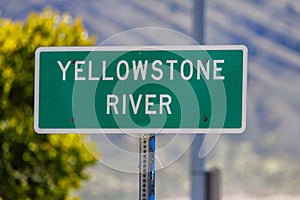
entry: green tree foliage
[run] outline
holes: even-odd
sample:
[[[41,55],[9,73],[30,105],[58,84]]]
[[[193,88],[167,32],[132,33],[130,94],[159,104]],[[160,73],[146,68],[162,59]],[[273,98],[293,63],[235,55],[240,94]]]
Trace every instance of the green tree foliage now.
[[[96,158],[86,150],[85,145],[94,145],[85,141],[82,144],[82,139],[77,135],[39,135],[34,132],[33,127],[33,99],[34,77],[34,66],[35,50],[41,46],[68,46],[93,45],[96,38],[88,36],[84,28],[80,19],[72,19],[71,15],[65,14],[61,15],[47,8],[40,14],[32,12],[24,23],[7,19],[0,19],[0,199],[14,200],[41,199],[45,200],[50,199],[68,199],[70,191],[74,188],[79,187],[81,181],[88,178],[84,170],[88,166],[96,163]]]

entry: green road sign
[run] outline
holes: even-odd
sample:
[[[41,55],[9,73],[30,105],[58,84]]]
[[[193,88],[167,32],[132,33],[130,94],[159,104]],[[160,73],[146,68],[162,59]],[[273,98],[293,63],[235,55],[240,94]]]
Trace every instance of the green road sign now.
[[[246,122],[246,96],[247,74],[247,47],[238,45],[230,46],[134,46],[66,47],[41,47],[36,51],[35,70],[35,130],[39,133],[240,133],[245,130]]]

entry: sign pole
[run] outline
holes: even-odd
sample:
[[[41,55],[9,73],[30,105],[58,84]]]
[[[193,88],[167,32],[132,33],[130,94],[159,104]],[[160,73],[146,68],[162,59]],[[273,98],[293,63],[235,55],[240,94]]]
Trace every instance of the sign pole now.
[[[196,135],[193,142],[191,146],[191,199],[194,200],[205,200],[206,198],[205,172],[205,160],[204,158],[200,159],[199,156],[199,151],[201,147],[203,144],[204,139],[204,135],[202,134],[196,134]],[[204,19],[205,5],[204,0],[194,0],[194,4],[193,27],[193,36],[195,40],[199,43],[203,45],[204,41]]]
[[[156,135],[152,134],[145,135],[147,134],[140,136],[139,143],[139,195],[139,200],[155,200],[155,136]]]

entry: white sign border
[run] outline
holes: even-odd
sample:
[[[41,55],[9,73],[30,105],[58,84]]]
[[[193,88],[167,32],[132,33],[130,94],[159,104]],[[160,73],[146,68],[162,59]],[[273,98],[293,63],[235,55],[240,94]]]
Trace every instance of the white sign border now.
[[[45,134],[50,133],[57,133],[64,134],[68,133],[91,134],[97,134],[101,133],[110,134],[122,134],[122,132],[129,132],[133,134],[155,134],[159,133],[168,134],[201,134],[222,133],[235,134],[244,132],[246,128],[246,110],[247,104],[246,100],[247,92],[247,76],[248,50],[245,45],[199,45],[169,46],[159,45],[157,46],[80,46],[44,47],[40,47],[36,50],[35,55],[35,65],[34,98],[34,129],[37,133],[41,133]],[[50,52],[73,51],[127,51],[138,50],[155,50],[160,49],[173,51],[172,50],[243,50],[243,68],[242,103],[242,126],[239,128],[223,128],[219,129],[209,128],[173,128],[145,129],[137,128],[133,129],[127,128],[110,129],[106,128],[81,128],[63,129],[65,128],[58,129],[40,128],[38,123],[39,121],[39,92],[40,52]]]

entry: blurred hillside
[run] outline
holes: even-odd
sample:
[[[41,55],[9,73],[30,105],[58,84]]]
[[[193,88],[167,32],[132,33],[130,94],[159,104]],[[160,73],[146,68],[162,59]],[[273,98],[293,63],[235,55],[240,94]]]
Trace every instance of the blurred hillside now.
[[[290,0],[251,0],[247,1],[237,0],[226,1],[216,0],[206,0],[205,44],[245,44],[249,50],[249,77],[248,92],[247,131],[241,135],[230,135],[222,136],[208,158],[208,166],[222,165],[224,175],[224,185],[225,196],[233,194],[237,191],[254,196],[262,196],[280,193],[299,194],[300,176],[300,164],[298,160],[300,153],[300,102],[300,39],[300,1]],[[56,0],[52,1],[38,0],[19,1],[15,0],[6,1],[0,0],[1,17],[6,17],[16,19],[25,19],[29,11],[42,11],[46,5],[62,12],[68,12],[73,16],[81,16],[89,32],[97,34],[99,44],[112,35],[131,29],[151,26],[169,28],[188,35],[192,35],[192,19],[193,1],[167,0],[162,2],[158,0],[149,1],[127,0],[129,1],[119,0],[111,1],[107,0],[97,1],[88,0],[82,1],[76,0],[72,1]],[[105,167],[92,169],[96,174],[93,182],[82,190],[81,194],[89,197],[85,199],[93,199],[100,195],[104,199],[113,193],[115,198],[122,196],[131,199],[135,196],[137,185],[137,177],[130,174],[119,174]],[[187,153],[173,165],[158,173],[158,195],[169,198],[188,195],[189,185],[189,155]],[[145,35],[138,35],[130,39],[135,43],[142,43],[157,44],[161,38]],[[123,138],[119,145],[135,147],[136,143]],[[111,140],[116,142],[121,138]]]

